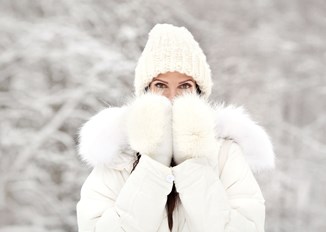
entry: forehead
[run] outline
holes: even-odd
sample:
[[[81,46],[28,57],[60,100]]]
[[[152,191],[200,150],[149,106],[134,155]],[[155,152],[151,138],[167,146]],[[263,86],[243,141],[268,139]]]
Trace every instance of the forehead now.
[[[188,80],[194,81],[192,77],[178,72],[166,72],[168,73],[160,74],[155,78],[169,82],[175,82],[173,81],[178,82]]]

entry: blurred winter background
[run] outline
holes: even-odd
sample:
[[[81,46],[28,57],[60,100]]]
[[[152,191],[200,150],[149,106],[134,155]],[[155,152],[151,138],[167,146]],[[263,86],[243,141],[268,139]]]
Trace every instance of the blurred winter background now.
[[[258,177],[267,205],[266,232],[293,231],[326,231],[326,146],[325,142],[326,114],[326,2],[322,0],[241,0],[237,1],[209,0],[154,1],[144,0],[131,1],[113,0],[0,0],[0,213],[0,232],[41,232],[45,231],[68,232],[77,231],[75,206],[78,200],[81,186],[90,171],[79,159],[75,150],[78,129],[89,117],[108,105],[122,105],[131,94],[135,64],[146,42],[147,34],[155,23],[166,22],[187,27],[200,43],[207,56],[212,68],[215,84],[212,99],[246,107],[254,119],[264,126],[272,138],[277,155],[277,170]]]

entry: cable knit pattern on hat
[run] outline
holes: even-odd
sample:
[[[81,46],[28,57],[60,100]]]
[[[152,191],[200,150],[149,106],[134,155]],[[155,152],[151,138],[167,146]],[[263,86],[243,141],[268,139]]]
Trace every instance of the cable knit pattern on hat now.
[[[199,45],[197,41],[195,41],[192,34],[184,27],[178,27],[168,24],[156,24],[149,33],[148,41],[138,61],[135,71],[135,79],[134,83],[135,89],[135,93],[137,96],[143,94],[145,89],[150,83],[154,77],[167,72],[174,72],[174,71],[182,73],[192,77],[196,81],[200,88],[204,97],[206,98],[210,95],[213,84],[211,78],[211,71],[206,59],[206,57]]]

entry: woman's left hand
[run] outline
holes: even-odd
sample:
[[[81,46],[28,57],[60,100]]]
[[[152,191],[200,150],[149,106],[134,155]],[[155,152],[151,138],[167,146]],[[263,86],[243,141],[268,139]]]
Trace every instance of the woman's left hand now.
[[[173,157],[176,164],[180,164],[187,159],[192,158],[202,157],[204,156],[209,158],[218,154],[219,147],[215,137],[215,131],[214,110],[206,100],[195,94],[185,94],[174,99],[172,110],[172,123],[173,145]]]

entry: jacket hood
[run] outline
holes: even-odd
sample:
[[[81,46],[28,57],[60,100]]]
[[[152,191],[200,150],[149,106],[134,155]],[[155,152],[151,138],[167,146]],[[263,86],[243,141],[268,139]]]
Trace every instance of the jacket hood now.
[[[270,138],[265,129],[252,119],[246,110],[242,106],[238,107],[231,105],[225,106],[223,103],[215,106],[216,133],[218,138],[226,138],[231,139],[238,143],[241,148],[246,159],[252,171],[257,172],[264,170],[273,169],[275,166],[275,156],[273,146]]]
[[[82,126],[79,132],[79,144],[78,146],[79,154],[83,160],[91,166],[104,165],[117,169],[121,169],[125,167],[135,160],[135,153],[130,148],[125,127],[125,121],[127,110],[127,106],[122,107],[114,107],[104,109],[94,116]],[[265,130],[254,121],[250,117],[243,107],[238,107],[231,105],[226,106],[222,103],[214,106],[215,128],[217,138],[222,139],[231,139],[238,143],[241,148],[246,159],[253,172],[256,172],[273,168],[275,164],[274,159],[275,155],[271,141]]]

